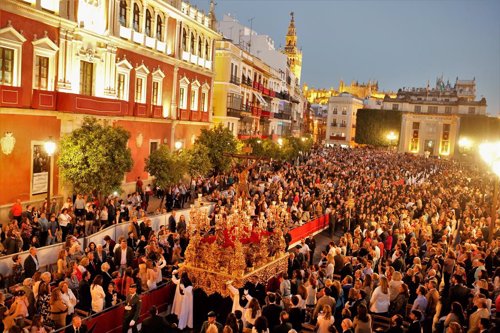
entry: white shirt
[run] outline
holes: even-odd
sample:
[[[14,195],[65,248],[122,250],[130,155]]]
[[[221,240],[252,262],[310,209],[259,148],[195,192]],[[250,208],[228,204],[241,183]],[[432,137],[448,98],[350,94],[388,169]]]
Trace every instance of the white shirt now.
[[[96,312],[100,312],[103,310],[104,306],[104,302],[105,294],[103,289],[100,285],[94,284],[96,285],[91,285],[91,290],[92,304],[91,302],[92,311]]]
[[[66,293],[61,293],[61,298],[63,302],[68,308],[68,315],[70,315],[74,313],[74,308],[77,303],[77,300],[74,294],[70,288],[68,288],[68,292]]]
[[[126,265],[127,263],[127,248],[123,249],[122,247],[121,252],[121,259],[120,264],[122,265]]]

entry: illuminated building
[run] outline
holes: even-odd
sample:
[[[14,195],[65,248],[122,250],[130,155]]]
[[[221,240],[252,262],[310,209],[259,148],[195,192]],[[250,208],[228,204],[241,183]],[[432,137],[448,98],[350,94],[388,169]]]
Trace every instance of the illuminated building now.
[[[218,23],[218,29],[226,39],[216,42],[216,53],[215,60],[217,69],[214,85],[214,123],[222,123],[241,139],[256,137],[263,138],[267,137],[276,138],[288,135],[300,135],[302,127],[302,120],[306,104],[287,55],[274,48],[274,42],[269,36],[258,34],[251,28],[243,25],[230,15],[225,15]]]
[[[11,190],[0,193],[0,206],[12,203],[18,198],[24,201],[43,200],[45,192],[34,193],[32,185],[33,179],[33,148],[51,136],[56,140],[78,127],[86,115],[91,115],[125,128],[131,135],[129,144],[134,162],[133,170],[125,176],[125,183],[132,186],[138,175],[147,180],[149,176],[144,170],[144,159],[161,144],[166,144],[173,148],[174,142],[181,141],[185,147],[191,145],[201,129],[209,127],[211,119],[211,100],[214,73],[213,60],[215,41],[221,37],[212,29],[214,13],[207,15],[182,1],[140,0],[93,1],[83,0],[66,1],[50,0],[1,0],[0,5],[0,54],[2,66],[0,78],[0,133],[11,133],[8,140],[15,137],[15,146],[10,154],[0,156],[1,171],[0,186]],[[55,195],[62,194],[56,164],[53,185]]]
[[[457,78],[455,84],[451,85],[449,81],[445,83],[442,77],[436,80],[436,86],[431,89],[428,83],[426,88],[406,88],[400,89],[395,97],[385,96],[382,108],[388,110],[402,111],[403,113],[399,145],[399,151],[434,156],[452,156],[455,151],[461,115],[485,115],[487,106],[486,99],[476,100],[476,80],[461,80]]]
[[[348,93],[342,93],[339,95],[330,97],[328,107],[328,113],[326,125],[326,137],[325,144],[330,145],[339,145],[352,146],[354,145],[354,141],[356,129],[356,115],[358,110],[363,108],[363,100],[360,99]]]
[[[330,97],[338,96],[343,93],[348,93],[359,98],[364,99],[369,98],[382,100],[386,95],[395,96],[395,93],[388,91],[387,92],[379,91],[378,81],[368,81],[368,83],[358,83],[357,81],[353,81],[350,85],[346,85],[343,80],[340,80],[339,85],[337,89],[332,88],[328,89],[319,89],[311,88],[306,84],[304,85],[303,90],[305,96],[309,103],[328,105]]]

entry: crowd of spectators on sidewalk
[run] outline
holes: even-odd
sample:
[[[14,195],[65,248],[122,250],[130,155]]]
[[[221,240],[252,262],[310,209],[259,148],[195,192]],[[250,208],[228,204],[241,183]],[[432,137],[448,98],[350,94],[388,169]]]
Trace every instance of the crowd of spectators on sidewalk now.
[[[315,216],[329,214],[331,235],[335,229],[343,229],[343,236],[323,249],[317,248],[312,237],[291,248],[288,269],[269,281],[252,281],[240,289],[232,288],[234,303],[227,325],[216,326],[218,333],[251,330],[258,333],[299,331],[312,325],[319,332],[371,332],[375,322],[387,316],[391,332],[402,332],[404,322],[409,332],[479,332],[490,328],[495,309],[500,307],[500,240],[497,227],[492,236],[494,242],[488,243],[491,199],[491,181],[479,167],[461,165],[456,162],[367,149],[328,148],[311,152],[304,161],[295,165],[278,162],[261,161],[250,171],[248,195],[254,215],[266,214],[271,201],[286,203],[291,214],[290,228],[305,223]],[[30,206],[19,210],[19,201],[12,209],[12,221],[3,232],[5,253],[12,254],[24,249],[30,252],[24,262],[14,255],[10,306],[3,305],[6,294],[0,292],[0,315],[5,329],[22,326],[33,332],[41,325],[59,328],[71,323],[76,313],[84,315],[100,312],[126,299],[133,284],[139,293],[157,288],[177,269],[189,242],[185,219],[178,211],[198,193],[208,194],[214,205],[210,212],[213,219],[222,205],[229,208],[235,202],[239,172],[234,170],[227,175],[196,180],[189,187],[180,185],[168,191],[165,210],[173,210],[167,225],[153,231],[147,213],[148,196],[162,194],[137,180],[136,192],[126,199],[108,198],[102,207],[94,198],[79,195],[68,199],[61,208],[44,205],[38,210]],[[90,243],[84,249],[76,237],[120,221],[129,224],[128,236],[114,240],[107,236],[103,244]],[[37,256],[37,246],[62,242],[59,257],[52,270],[41,272]],[[313,260],[315,251],[321,252],[319,261]],[[204,331],[213,329],[209,322]],[[132,320],[135,329],[139,320]]]

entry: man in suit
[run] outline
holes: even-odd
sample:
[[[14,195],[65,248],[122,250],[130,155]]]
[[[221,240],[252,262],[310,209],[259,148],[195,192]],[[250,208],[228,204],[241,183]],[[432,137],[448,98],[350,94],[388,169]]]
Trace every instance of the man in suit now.
[[[150,317],[146,319],[142,322],[141,332],[145,333],[158,332],[165,332],[168,328],[169,326],[167,322],[164,317],[158,315],[158,311],[156,306],[153,305],[149,310],[151,317]]]
[[[29,255],[25,258],[24,264],[25,276],[31,278],[39,268],[39,262],[37,256],[37,249],[34,247],[30,247],[29,251]]]
[[[117,268],[121,271],[120,272],[124,271],[127,267],[131,267],[133,263],[134,255],[133,250],[129,247],[127,246],[127,242],[123,238],[120,244],[120,247],[114,251],[114,261],[116,268]]]
[[[289,316],[289,321],[294,329],[298,332],[300,332],[302,328],[302,323],[304,322],[305,318],[305,311],[300,308],[299,305],[299,300],[298,296],[294,295],[291,299],[292,307],[288,310]]]
[[[176,231],[176,226],[177,224],[175,218],[176,214],[176,210],[174,209],[171,214],[168,220],[168,228],[171,233],[175,233]]]
[[[279,324],[280,317],[280,313],[281,313],[283,309],[280,305],[276,304],[276,295],[273,293],[269,293],[267,296],[268,304],[262,308],[262,316],[266,317],[266,318],[268,322],[268,327],[273,328]]]
[[[285,311],[282,311],[280,314],[280,324],[274,327],[271,331],[273,333],[287,333],[292,329],[292,325],[288,322],[289,318],[289,314]]]
[[[257,299],[261,305],[263,305],[265,301],[265,297],[266,293],[265,290],[265,286],[258,281],[258,277],[254,275],[254,276],[250,277],[249,281],[245,283],[244,287],[243,288],[243,292],[242,294],[240,290],[240,294],[249,295],[252,297]]]
[[[138,333],[137,324],[139,317],[141,309],[142,301],[137,292],[137,284],[131,284],[129,288],[129,294],[127,297],[125,303],[122,330],[123,333],[127,333],[130,327],[133,333]]]
[[[422,315],[422,313],[420,311],[416,310],[412,310],[409,316],[410,320],[412,321],[408,328],[407,333],[422,333],[422,328],[420,322]]]
[[[324,295],[319,298],[314,309],[312,317],[315,321],[320,311],[322,311],[324,305],[328,305],[333,309],[337,308],[336,307],[336,300],[332,297],[331,296],[331,289],[329,288],[324,288],[323,291]]]
[[[223,329],[223,325],[216,321],[216,314],[214,311],[210,311],[207,316],[208,317],[207,321],[204,321],[201,328],[200,333],[206,333],[207,328],[212,324],[214,324],[217,328],[219,333],[222,333]]]
[[[88,331],[86,325],[82,324],[82,319],[78,315],[74,315],[72,319],[72,325],[68,326],[65,331],[65,333],[87,333]]]
[[[453,285],[449,288],[448,303],[450,305],[455,301],[459,302],[464,309],[468,306],[468,298],[471,292],[468,288],[462,285],[463,281],[462,275],[454,274],[451,280]]]
[[[480,322],[481,318],[488,318],[489,320],[490,314],[487,308],[487,302],[486,298],[482,298],[485,296],[483,295],[479,295],[481,296],[476,296],[474,300],[474,305],[477,306],[477,310],[469,316],[469,328],[468,333],[479,333],[480,331]]]

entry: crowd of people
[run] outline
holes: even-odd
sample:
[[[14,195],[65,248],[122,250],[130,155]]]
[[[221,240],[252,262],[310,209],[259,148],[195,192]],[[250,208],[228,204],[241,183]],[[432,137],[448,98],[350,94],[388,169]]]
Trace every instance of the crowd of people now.
[[[27,248],[30,254],[23,263],[18,255],[13,257],[12,281],[15,285],[10,307],[5,305],[4,295],[0,293],[0,316],[5,330],[24,327],[33,332],[43,332],[40,327],[64,327],[82,314],[98,313],[121,302],[125,305],[124,327],[137,331],[140,293],[157,288],[168,275],[177,286],[172,312],[176,315],[178,328],[193,328],[193,309],[196,305],[189,277],[178,269],[189,241],[185,218],[176,211],[198,193],[207,194],[214,204],[210,212],[213,219],[222,205],[230,210],[238,196],[246,196],[255,215],[266,214],[271,201],[286,203],[291,215],[289,229],[302,224],[317,216],[329,214],[331,242],[324,248],[317,247],[313,237],[290,249],[288,270],[265,282],[253,278],[242,288],[235,288],[229,280],[227,286],[233,296],[233,307],[224,325],[217,323],[225,314],[211,312],[201,332],[237,333],[245,331],[259,333],[300,331],[304,328],[321,332],[372,332],[375,322],[388,317],[391,332],[481,332],[492,328],[495,309],[500,308],[500,241],[498,227],[490,234],[491,181],[479,167],[448,161],[367,149],[328,148],[313,151],[300,164],[260,161],[250,170],[245,191],[237,187],[243,174],[236,169],[226,175],[196,180],[188,186],[182,185],[168,190],[165,210],[173,209],[167,225],[153,231],[147,213],[147,196],[158,194],[138,179],[136,192],[125,200],[109,197],[103,207],[93,198],[79,195],[70,199],[60,208],[45,204],[37,211],[28,206],[24,212],[17,203],[12,210],[12,221],[3,232],[5,253],[12,254]],[[114,240],[108,236],[103,244],[90,243],[84,249],[75,236],[90,233],[104,226],[120,222],[129,224],[128,237]],[[53,272],[41,272],[36,253],[40,244],[51,244],[61,240],[61,251]],[[344,232],[339,239],[333,233],[339,229]],[[290,235],[286,232],[285,240],[290,243]],[[173,322],[163,322],[172,328]]]

